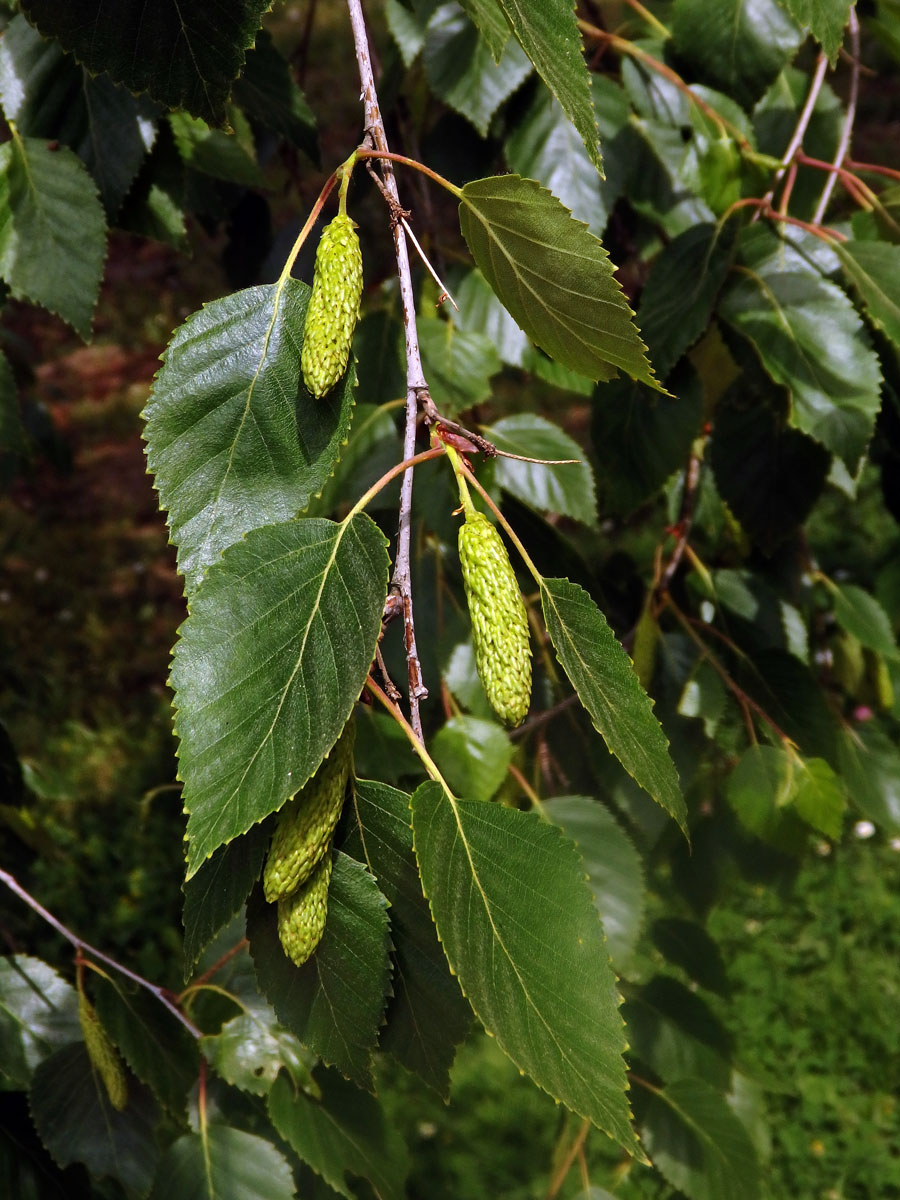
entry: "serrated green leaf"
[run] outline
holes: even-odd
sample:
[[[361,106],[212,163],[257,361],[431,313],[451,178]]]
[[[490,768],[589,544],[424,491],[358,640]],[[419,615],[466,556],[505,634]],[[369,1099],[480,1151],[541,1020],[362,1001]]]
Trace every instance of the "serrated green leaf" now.
[[[85,341],[90,340],[92,316],[97,299],[106,250],[105,219],[96,188],[80,159],[65,146],[52,151],[43,140],[15,137],[0,147],[0,277],[7,283],[13,296],[39,305],[56,314],[73,327]]]
[[[777,848],[790,852],[799,852],[806,844],[807,830],[790,807],[795,790],[798,765],[797,757],[780,746],[752,745],[745,752],[728,778],[726,796],[742,825],[749,831]]]
[[[282,1024],[329,1065],[333,1065],[359,1085],[371,1088],[371,1057],[376,1044],[390,977],[387,903],[375,880],[362,864],[340,852],[336,853],[330,887],[325,932],[313,956],[299,969],[287,958],[278,940],[274,906],[265,904],[258,895],[250,903],[247,925],[253,959],[261,986]]]
[[[255,530],[225,552],[194,596],[175,651],[171,676],[177,712],[176,731],[180,738],[179,769],[188,814],[188,878],[215,851],[275,811],[302,787],[335,743],[364,684],[380,632],[389,565],[384,537],[367,515],[360,513],[340,524],[311,518]]]
[[[442,414],[452,416],[488,399],[491,394],[490,379],[501,370],[501,363],[494,345],[484,333],[476,331],[465,332],[451,320],[435,318],[421,318],[417,323],[424,368],[432,397]]]
[[[55,0],[23,0],[22,11],[46,38],[54,38],[94,75],[103,71],[135,93],[146,91],[167,108],[181,108],[216,125],[225,123],[225,102],[244,61],[245,52],[252,44],[270,0],[194,0],[188,9],[177,0],[161,0],[149,8],[144,0],[118,0],[113,10],[102,0],[67,0],[62,6]]]
[[[863,645],[888,659],[897,659],[900,655],[889,617],[876,598],[862,588],[852,584],[835,583],[830,585],[834,599],[834,615],[837,622]]]
[[[64,1167],[76,1162],[84,1163],[97,1179],[111,1177],[138,1195],[147,1195],[159,1157],[154,1130],[159,1114],[150,1094],[129,1078],[127,1107],[120,1112],[112,1107],[104,1084],[94,1070],[83,1041],[64,1047],[43,1061],[35,1070],[29,1094],[29,1107],[38,1135],[56,1162]]]
[[[784,426],[777,413],[759,396],[749,392],[743,377],[719,403],[710,448],[710,460],[720,494],[749,536],[769,555],[803,523],[824,488],[831,460],[825,448],[800,430]]]
[[[829,764],[822,759],[813,758],[801,761],[797,771],[792,798],[792,803],[799,816],[810,826],[826,836],[836,840],[840,838],[844,813],[846,809],[846,800],[843,784]]]
[[[198,1079],[199,1057],[194,1038],[159,1002],[156,997],[141,989],[131,990],[113,980],[100,977],[94,983],[94,996],[97,1012],[108,1034],[135,1075],[150,1087],[159,1102],[178,1118],[184,1119],[188,1093]]]
[[[720,315],[749,339],[769,375],[791,393],[793,423],[843,459],[851,473],[871,436],[880,403],[881,372],[867,333],[846,294],[819,274],[800,253],[766,229],[754,225],[740,237],[742,267],[732,284],[726,287],[719,305]]]
[[[467,118],[482,136],[486,138],[491,118],[498,108],[527,78],[532,69],[529,59],[516,42],[510,39],[496,63],[490,46],[456,3],[447,3],[440,6],[429,20],[423,54],[425,73],[432,91],[449,106]]]
[[[545,87],[539,87],[529,107],[514,125],[505,145],[506,158],[511,169],[523,177],[537,179],[571,210],[574,217],[584,222],[600,237],[605,227],[610,212],[609,193],[576,129],[566,118],[557,100]]]
[[[255,1095],[266,1095],[280,1072],[284,1068],[298,1087],[308,1072],[305,1062],[305,1053],[296,1036],[279,1025],[273,1009],[264,1003],[254,1005],[242,1014],[226,1022],[217,1034],[204,1037],[201,1043],[203,1053],[209,1063],[223,1079],[242,1090]]]
[[[240,77],[235,83],[232,94],[235,101],[247,115],[301,150],[315,163],[319,157],[315,117],[302,92],[295,82],[288,63],[277,50],[267,29],[259,29],[253,48],[247,52],[245,65]]]
[[[336,1191],[349,1200],[355,1200],[356,1193],[349,1185],[347,1175],[360,1176],[370,1182],[379,1200],[403,1200],[405,1194],[404,1182],[409,1166],[406,1148],[395,1127],[387,1121],[380,1105],[376,1099],[329,1071],[316,1073],[322,1094],[320,1101],[292,1092],[289,1081],[283,1075],[276,1081],[268,1097],[268,1114],[277,1131],[300,1157]]]
[[[760,1170],[755,1150],[746,1129],[730,1109],[723,1096],[707,1083],[698,1079],[682,1079],[653,1094],[644,1115],[642,1133],[654,1164],[668,1182],[691,1200],[757,1200],[761,1195]]]
[[[712,7],[704,0],[675,0],[671,24],[674,43],[678,51],[703,77],[746,106],[750,106],[794,56],[804,36],[776,0],[718,0]]]
[[[523,502],[539,510],[573,518],[588,525],[595,525],[597,518],[595,486],[593,473],[581,447],[557,426],[540,416],[527,412],[503,418],[482,432],[499,450],[522,456],[545,459],[575,459],[580,461],[563,465],[547,465],[500,457],[495,461],[495,481],[505,490]]]
[[[3,1052],[0,1056],[0,1084],[4,1088],[26,1088],[36,1066],[56,1050],[69,1043],[81,1040],[82,1036],[78,1015],[78,1000],[76,991],[45,962],[25,955],[16,955],[0,959],[0,1036]]]
[[[496,0],[460,0],[461,7],[476,26],[489,48],[495,60],[499,61],[505,46],[510,37],[511,31]]]
[[[286,1159],[270,1142],[259,1136],[218,1124],[204,1125],[202,1132],[187,1134],[169,1146],[159,1165],[149,1200],[239,1200],[293,1200],[296,1194],[291,1169]]]
[[[630,1153],[642,1154],[631,1127],[622,1054],[626,1043],[601,926],[574,847],[557,828],[532,814],[477,802],[452,800],[438,783],[428,782],[417,789],[412,800],[415,848],[423,884],[445,952],[476,1014],[504,1051],[546,1091],[598,1125]],[[560,991],[559,980],[566,979],[565,992]]]
[[[379,1038],[380,1049],[390,1053],[445,1098],[449,1095],[449,1072],[457,1046],[464,1038],[471,1023],[471,1011],[447,965],[422,889],[414,854],[408,794],[374,781],[358,780],[352,802],[353,821],[343,848],[367,864],[390,903],[391,936],[394,950],[393,994]]]
[[[566,579],[544,578],[541,582],[541,599],[547,629],[557,655],[597,730],[603,737],[609,749],[641,787],[669,813],[687,834],[687,813],[665,736],[652,710],[651,701],[641,687],[629,658],[609,627],[603,614],[585,590]]]
[[[295,516],[326,483],[348,432],[352,408],[353,370],[329,396],[317,401],[307,392],[300,377],[300,350],[310,288],[292,279],[242,291],[213,302],[192,316],[174,333],[144,412],[148,462],[155,475],[161,505],[168,510],[170,528],[189,593],[197,586],[205,568],[249,530]]]
[[[626,380],[599,385],[595,391],[592,420],[592,440],[598,467],[601,513],[630,513],[659,489],[672,474],[687,463],[693,442],[701,432],[704,408],[703,393],[696,375],[691,373],[672,383],[676,396],[660,394],[642,384]]]
[[[878,729],[859,729],[841,731],[838,744],[838,754],[840,770],[853,804],[867,817],[890,834],[900,835],[900,753],[894,741]]]
[[[707,224],[700,224],[686,231],[669,243],[654,262],[641,296],[638,318],[642,334],[648,345],[656,371],[664,380],[678,360],[702,334],[709,322],[718,293],[729,269],[733,242],[731,224],[722,228]]]
[[[644,874],[640,858],[631,840],[607,808],[588,796],[557,796],[543,802],[543,811],[550,820],[559,825],[578,848],[606,935],[613,964],[620,973],[633,952],[643,922],[645,895]]]
[[[86,165],[97,185],[105,208],[111,216],[117,212],[156,136],[152,105],[137,100],[126,88],[115,86],[107,75],[92,76],[65,54],[57,42],[44,39],[20,14],[11,21],[0,42],[0,99],[7,119],[15,122],[19,133],[26,137],[57,140],[73,149]]]
[[[574,5],[568,0],[497,0],[512,30],[528,57],[579,133],[597,170],[602,173],[602,159],[599,147],[597,123],[590,94],[589,74],[584,60],[581,38],[575,17]]]
[[[458,794],[482,801],[489,801],[504,781],[513,755],[513,747],[504,729],[494,721],[464,715],[451,718],[437,733],[431,744],[431,754],[453,790]]]
[[[479,268],[514,319],[537,344],[565,365],[593,379],[611,379],[617,367],[657,387],[628,305],[602,243],[580,222],[575,220],[560,201],[534,181],[513,174],[472,181],[462,189],[459,215],[462,232]]]
[[[880,241],[849,241],[835,244],[835,249],[847,276],[860,296],[863,306],[872,323],[884,333],[896,346],[900,346],[900,246]]]
[[[180,157],[189,168],[214,178],[249,187],[262,185],[262,175],[252,152],[252,138],[245,117],[234,107],[228,111],[233,128],[228,131],[211,127],[206,121],[183,112],[170,113],[168,119]]]
[[[183,920],[185,929],[184,950],[185,980],[189,977],[206,946],[242,906],[261,873],[269,838],[268,830],[261,826],[255,826],[245,835],[235,839],[215,852],[183,886],[184,897]]]
[[[833,67],[836,62],[843,39],[843,32],[848,21],[850,9],[855,0],[784,0],[784,6],[797,23],[808,28],[816,40],[821,44]]]

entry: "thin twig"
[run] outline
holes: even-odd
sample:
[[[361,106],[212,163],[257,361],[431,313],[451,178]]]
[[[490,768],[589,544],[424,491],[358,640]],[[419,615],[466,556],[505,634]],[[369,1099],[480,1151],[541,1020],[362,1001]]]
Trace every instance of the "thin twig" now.
[[[755,217],[769,214],[766,210],[770,208],[776,186],[785,174],[804,138],[823,84],[828,65],[828,60],[824,53],[820,52],[805,104],[799,116],[792,136],[781,158],[781,164],[775,173],[772,186],[763,198],[764,202]]]
[[[860,36],[858,16],[854,5],[850,9],[848,23],[852,54],[850,83],[847,108],[838,145],[833,161],[834,168],[841,167],[848,153],[853,131],[857,107],[860,70],[859,56],[860,50]],[[829,175],[812,219],[815,224],[821,223],[831,197],[837,178],[836,172]]]
[[[0,880],[74,947],[77,953],[86,953],[153,994],[192,1035],[199,1040],[204,1034],[185,1016],[164,989],[134,972],[81,938],[61,922],[24,889],[13,876],[0,868]]]
[[[397,545],[391,589],[401,599],[408,670],[410,715],[412,727],[418,738],[423,740],[419,701],[427,695],[416,646],[411,581],[410,555],[413,472],[411,468],[404,473],[401,488]],[[404,459],[412,458],[415,453],[416,429],[420,394],[428,392],[418,342],[414,296],[405,233],[401,225],[395,223],[393,232],[405,330],[407,373],[406,415],[404,437]],[[376,91],[365,21],[360,0],[347,0],[360,78],[366,129],[381,154],[389,153],[389,149]],[[390,160],[382,159],[381,171],[386,191],[399,206],[400,201]]]
[[[628,5],[660,34],[665,39],[671,38],[671,33],[667,27],[651,12],[638,0],[624,0]]]
[[[414,234],[406,218],[402,216],[400,222],[413,244],[423,263],[441,290],[439,304],[441,304],[448,299],[458,313],[458,305],[446,286],[438,275]]]
[[[583,1146],[590,1130],[590,1121],[585,1118],[574,1140],[554,1175],[547,1192],[546,1200],[555,1200],[580,1150]]]
[[[678,520],[676,524],[677,540],[673,552],[654,589],[654,593],[657,598],[662,597],[668,590],[683,558],[691,530],[699,486],[702,462],[701,457],[692,450],[688,462]]]

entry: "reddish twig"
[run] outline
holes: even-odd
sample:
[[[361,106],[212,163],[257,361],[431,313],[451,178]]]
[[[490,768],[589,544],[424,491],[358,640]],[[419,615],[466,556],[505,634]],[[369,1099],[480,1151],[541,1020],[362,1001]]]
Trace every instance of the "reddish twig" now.
[[[40,904],[13,876],[0,868],[0,880],[74,947],[77,957],[85,953],[110,967],[118,973],[148,991],[197,1039],[203,1036],[201,1032],[182,1012],[167,990],[147,980],[85,941],[77,935]]]
[[[857,108],[860,68],[859,60],[860,44],[859,22],[854,4],[849,11],[848,26],[851,42],[851,74],[847,109],[833,163],[834,168],[841,167],[848,153],[853,131]],[[837,174],[833,173],[827,179],[813,216],[813,221],[818,224],[822,221],[836,182]]]

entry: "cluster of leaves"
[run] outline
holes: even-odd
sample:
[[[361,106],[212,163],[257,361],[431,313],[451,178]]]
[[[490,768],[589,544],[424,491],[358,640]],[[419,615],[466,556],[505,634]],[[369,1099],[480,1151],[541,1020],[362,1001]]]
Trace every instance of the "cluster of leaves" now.
[[[396,719],[358,705],[381,635],[395,517],[391,490],[366,491],[401,456],[392,405],[403,393],[403,331],[391,283],[371,288],[354,347],[358,363],[323,401],[307,394],[298,369],[310,288],[289,274],[211,302],[174,332],[145,413],[148,455],[189,599],[172,669],[188,836],[182,1017],[107,972],[93,981],[96,1010],[131,1073],[127,1108],[114,1110],[80,1038],[76,991],[42,961],[11,958],[0,981],[4,1088],[27,1091],[36,1133],[60,1166],[79,1162],[129,1195],[281,1196],[354,1192],[347,1176],[364,1176],[380,1197],[401,1196],[408,1154],[372,1092],[374,1053],[388,1053],[442,1095],[473,1012],[523,1072],[656,1170],[620,1173],[621,1196],[667,1185],[692,1198],[760,1196],[765,1155],[761,1091],[708,998],[727,990],[721,956],[703,922],[716,901],[722,849],[757,839],[798,858],[821,839],[839,840],[848,802],[886,831],[899,831],[895,613],[900,576],[882,545],[848,571],[815,526],[817,512],[870,492],[880,464],[888,509],[898,515],[889,475],[900,453],[900,230],[895,192],[877,172],[842,168],[841,183],[860,210],[822,227],[821,192],[854,114],[823,79],[836,60],[851,4],[759,1],[672,0],[617,34],[546,0],[385,1],[389,78],[400,95],[432,94],[404,126],[459,199],[459,229],[430,230],[440,268],[467,248],[476,266],[446,270],[458,311],[429,316],[427,280],[419,329],[430,394],[445,417],[467,416],[500,450],[534,459],[591,458],[575,467],[500,458],[477,473],[527,547],[537,594],[527,598],[539,634],[532,720],[514,736],[494,721],[477,678],[461,598],[452,476],[441,462],[421,466],[413,504],[415,600],[425,682],[445,702],[424,707],[427,772],[411,757]],[[124,1],[110,21],[97,0],[24,0],[0,42],[0,97],[11,135],[0,149],[0,275],[12,295],[50,308],[86,337],[100,284],[107,223],[179,242],[186,211],[219,217],[262,178],[260,160],[274,138],[315,156],[312,114],[259,23],[264,2],[195,3],[190,26],[168,4],[142,24],[143,5]],[[358,778],[338,832],[325,938],[303,969],[286,960],[258,886],[273,815],[312,775],[356,711]],[[28,454],[10,369],[0,368],[0,432],[13,454]],[[871,33],[894,48],[899,18],[886,2]],[[647,866],[665,914],[643,933]],[[406,672],[389,635],[384,653],[397,678]],[[599,535],[602,530],[628,549],[611,557]],[[601,53],[587,71],[580,37]],[[636,674],[600,607],[631,649]],[[622,284],[637,297],[637,332]],[[694,859],[676,826],[693,829]]]

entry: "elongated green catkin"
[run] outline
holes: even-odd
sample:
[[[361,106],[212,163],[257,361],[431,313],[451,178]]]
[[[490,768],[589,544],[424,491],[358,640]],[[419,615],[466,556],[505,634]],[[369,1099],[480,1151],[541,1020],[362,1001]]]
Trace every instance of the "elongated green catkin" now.
[[[119,1111],[123,1110],[127,1103],[127,1082],[124,1069],[116,1049],[99,1019],[95,1010],[83,991],[79,990],[79,1019],[85,1043],[91,1062],[103,1081],[112,1107]]]
[[[278,935],[286,955],[298,966],[302,966],[316,949],[324,931],[326,921],[328,892],[332,870],[332,857],[330,851],[323,856],[304,885],[289,896],[279,899],[277,921]]]
[[[350,720],[327,758],[295,797],[287,802],[279,812],[263,875],[264,894],[267,901],[272,902],[291,895],[306,882],[327,849],[341,812],[347,780],[351,769],[355,724]]]
[[[359,315],[363,279],[361,251],[354,221],[345,213],[339,213],[323,231],[317,251],[312,290],[307,313],[301,357],[301,366],[305,385],[313,396],[322,397],[337,383],[346,370],[353,334]]]
[[[527,614],[506,549],[499,533],[483,514],[471,509],[460,529],[458,539],[460,559],[471,620],[477,669],[490,704],[501,719],[511,726],[520,724],[528,712],[531,690],[531,656]]]

